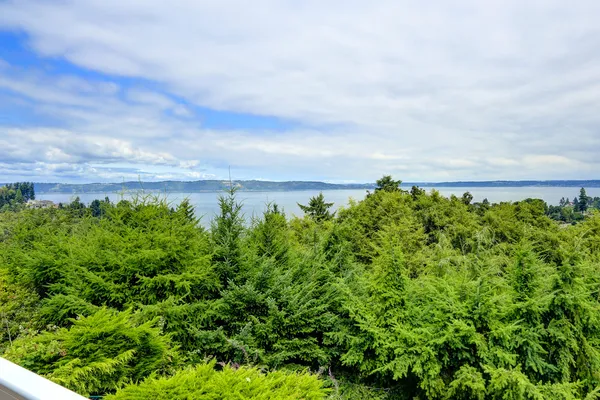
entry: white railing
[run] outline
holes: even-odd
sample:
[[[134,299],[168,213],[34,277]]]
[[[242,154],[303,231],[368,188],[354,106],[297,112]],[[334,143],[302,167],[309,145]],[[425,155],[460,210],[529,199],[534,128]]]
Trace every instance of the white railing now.
[[[84,400],[87,399],[55,383],[9,361],[0,357],[0,400]]]

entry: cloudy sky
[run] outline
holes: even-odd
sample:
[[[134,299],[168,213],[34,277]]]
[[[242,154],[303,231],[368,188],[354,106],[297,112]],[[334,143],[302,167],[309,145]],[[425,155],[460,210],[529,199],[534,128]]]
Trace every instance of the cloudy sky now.
[[[428,1],[378,0],[371,1],[333,0],[0,0],[0,181],[21,180],[75,182],[178,179],[191,180],[226,177],[229,165],[235,179],[320,180],[335,182],[367,182],[386,174],[408,181],[524,179],[600,179],[600,1],[596,0],[434,0]]]

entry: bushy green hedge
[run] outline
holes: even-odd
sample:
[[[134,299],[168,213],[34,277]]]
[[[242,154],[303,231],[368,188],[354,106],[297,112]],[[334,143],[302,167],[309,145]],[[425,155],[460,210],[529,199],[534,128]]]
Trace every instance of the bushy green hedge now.
[[[113,395],[107,396],[106,400],[149,399],[160,400],[183,400],[187,399],[204,400],[233,400],[252,399],[295,400],[299,399],[310,400],[324,399],[328,392],[317,377],[304,373],[295,373],[279,371],[264,373],[255,368],[240,367],[235,369],[227,365],[217,372],[215,362],[206,363],[185,369],[168,378],[150,378],[140,384],[127,386]]]
[[[153,321],[139,325],[133,322],[130,311],[119,312],[103,308],[90,316],[73,321],[73,325],[68,328],[60,328],[35,335],[21,337],[14,341],[5,353],[4,357],[32,371],[45,376],[62,385],[85,395],[107,393],[132,381],[139,381],[150,374],[171,371],[178,353],[172,348],[169,337],[160,334],[160,330]]]

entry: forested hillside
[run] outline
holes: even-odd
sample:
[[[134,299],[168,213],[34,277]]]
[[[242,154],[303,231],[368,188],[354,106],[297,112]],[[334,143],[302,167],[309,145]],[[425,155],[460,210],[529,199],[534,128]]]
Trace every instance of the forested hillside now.
[[[35,183],[35,190],[39,193],[71,193],[75,194],[92,193],[115,193],[127,190],[141,190],[168,193],[215,192],[226,190],[229,186],[230,182],[226,180],[199,180],[197,181],[170,181],[148,182],[133,181],[118,183],[96,183],[74,184],[48,183]],[[234,186],[243,191],[285,191],[308,190],[332,190],[355,189],[371,189],[375,187],[372,183],[364,184],[336,184],[314,181],[286,181],[282,182],[255,180],[240,180],[232,182]]]
[[[207,230],[199,224],[188,201],[173,206],[159,197],[140,197],[132,201],[97,201],[92,208],[78,203],[59,208],[17,210],[0,213],[0,355],[83,395],[119,399],[600,399],[600,212],[587,207],[571,225],[550,219],[548,207],[540,199],[498,204],[472,203],[472,196],[445,198],[435,191],[399,190],[399,182],[385,176],[365,199],[331,214],[326,198],[318,196],[302,207],[307,216],[288,220],[277,204],[269,204],[262,217],[245,224],[234,189],[219,198],[221,212]]]
[[[35,183],[35,190],[39,193],[69,193],[74,194],[97,193],[103,194],[120,192],[124,190],[139,190],[172,193],[215,192],[226,190],[229,186],[229,180],[199,180],[197,181],[167,181],[149,182],[131,181],[119,183],[92,183],[76,184],[54,183]],[[412,186],[445,188],[456,187],[485,188],[493,187],[500,188],[531,187],[580,187],[595,188],[600,187],[600,180],[554,180],[552,181],[467,181],[445,182],[426,182],[404,183],[408,187]],[[371,183],[355,183],[337,184],[315,181],[287,181],[239,180],[233,182],[238,189],[244,191],[283,191],[326,190],[374,189],[375,185]]]

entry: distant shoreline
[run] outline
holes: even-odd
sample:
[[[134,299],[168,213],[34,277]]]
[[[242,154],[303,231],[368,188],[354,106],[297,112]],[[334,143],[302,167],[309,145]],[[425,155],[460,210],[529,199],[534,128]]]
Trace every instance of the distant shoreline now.
[[[34,183],[36,193],[45,194],[59,193],[73,194],[94,193],[96,194],[143,190],[150,193],[210,193],[221,192],[229,187],[229,182],[222,180],[203,180],[199,181],[124,182],[120,183],[98,183],[76,184],[50,183]],[[595,188],[600,187],[600,180],[559,180],[539,181],[529,180],[527,181],[467,181],[445,182],[406,182],[402,184],[402,189],[408,189],[413,186],[418,186],[424,188],[454,188],[458,187],[479,188],[506,188],[529,187],[558,187]],[[329,190],[372,190],[377,186],[373,183],[351,184],[336,184],[313,181],[292,181],[280,182],[270,181],[241,180],[232,182],[242,192],[279,192]]]
[[[600,180],[554,180],[550,181],[464,181],[450,182],[428,183],[406,183],[401,186],[410,186],[414,185],[422,187],[494,187],[512,188],[519,187],[590,187],[600,187]]]

